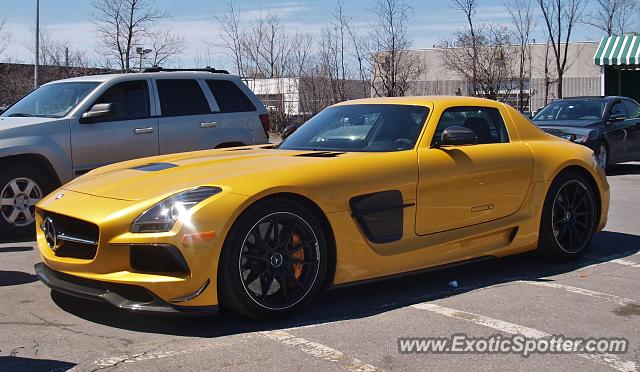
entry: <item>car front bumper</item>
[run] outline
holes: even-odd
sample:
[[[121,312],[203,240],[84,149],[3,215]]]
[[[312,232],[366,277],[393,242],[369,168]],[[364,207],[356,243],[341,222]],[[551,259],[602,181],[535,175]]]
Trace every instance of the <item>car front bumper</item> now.
[[[145,313],[171,315],[207,315],[217,313],[218,306],[178,306],[165,301],[146,289],[138,286],[97,281],[73,276],[53,270],[43,263],[39,263],[34,266],[36,274],[40,280],[52,290],[88,300],[107,303],[121,309],[139,313]]]

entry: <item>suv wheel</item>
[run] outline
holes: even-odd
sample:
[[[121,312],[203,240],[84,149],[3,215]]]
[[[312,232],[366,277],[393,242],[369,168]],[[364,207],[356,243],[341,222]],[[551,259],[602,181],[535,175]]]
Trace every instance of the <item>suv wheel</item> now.
[[[3,238],[26,238],[35,236],[35,230],[34,226],[35,218],[35,205],[40,200],[51,190],[51,184],[44,175],[31,165],[25,164],[12,164],[0,168],[0,236]]]

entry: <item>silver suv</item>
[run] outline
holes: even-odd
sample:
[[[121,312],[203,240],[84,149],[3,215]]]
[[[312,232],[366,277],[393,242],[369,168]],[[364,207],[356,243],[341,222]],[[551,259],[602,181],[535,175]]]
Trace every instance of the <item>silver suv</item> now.
[[[95,168],[116,162],[162,154],[264,143],[268,143],[269,117],[263,104],[238,77],[216,70],[194,71],[161,71],[140,73],[95,75],[61,80],[43,85],[9,107],[0,117],[0,240],[33,235],[34,210],[37,201],[60,185]]]

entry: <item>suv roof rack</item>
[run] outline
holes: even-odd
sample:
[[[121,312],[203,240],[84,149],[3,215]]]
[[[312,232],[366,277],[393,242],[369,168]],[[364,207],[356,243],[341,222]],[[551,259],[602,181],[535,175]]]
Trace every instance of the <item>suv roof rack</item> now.
[[[219,70],[208,66],[204,68],[183,68],[185,69],[177,68],[166,68],[155,66],[156,67],[147,68],[142,71],[146,73],[165,72],[185,72],[189,71],[198,72],[207,72],[214,73],[229,74],[228,70]]]
[[[576,96],[564,97],[564,99],[592,99],[603,98],[607,98],[607,96],[603,96],[595,95],[592,96],[586,95],[584,96]]]

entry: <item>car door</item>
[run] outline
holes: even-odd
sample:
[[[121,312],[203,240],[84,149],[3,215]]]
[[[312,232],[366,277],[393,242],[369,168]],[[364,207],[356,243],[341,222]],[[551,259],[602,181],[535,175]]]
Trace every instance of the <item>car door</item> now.
[[[260,130],[264,131],[260,123],[256,107],[251,101],[234,82],[224,79],[207,79],[206,83],[219,108],[219,118],[223,122],[222,129],[223,142],[230,144],[254,144],[257,138],[264,138],[255,131]]]
[[[629,155],[631,159],[636,161],[640,160],[640,105],[636,102],[631,100],[625,99],[624,103],[630,123],[633,123],[633,127],[629,127],[629,131],[632,132],[630,136],[632,139],[631,143],[629,143]]]
[[[611,162],[620,162],[627,161],[631,159],[633,137],[635,132],[633,121],[629,120],[626,109],[622,100],[617,100],[612,103],[605,120],[605,136],[609,149]],[[624,119],[614,119],[621,116]]]
[[[202,81],[191,78],[186,79],[164,78],[159,78],[154,80],[158,95],[158,103],[160,110],[158,119],[159,131],[159,149],[161,154],[165,154],[216,148],[222,141],[221,121],[217,113],[217,109],[204,92],[205,85]]]
[[[419,173],[417,192],[416,232],[419,236],[457,229],[509,216],[519,209],[525,198],[530,185],[533,169],[533,158],[530,148],[524,143],[511,139],[514,134],[505,126],[505,118],[510,119],[509,114],[498,104],[493,107],[478,106],[451,107],[442,112],[431,143],[420,147],[418,151]],[[444,129],[453,126],[463,126],[474,130],[480,142],[476,145],[456,146],[439,146],[439,140]]]
[[[87,111],[97,104],[111,104],[113,112],[109,115],[90,120],[80,118],[71,120],[71,140],[74,175],[78,176],[100,166],[121,161],[151,156],[158,155],[158,130],[157,120],[151,117],[150,110],[150,103],[149,84],[148,80],[133,80],[116,83],[110,87],[91,104]]]

